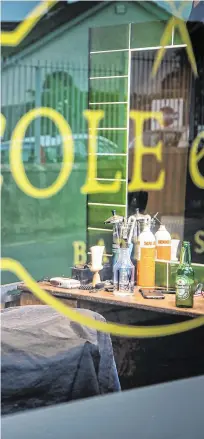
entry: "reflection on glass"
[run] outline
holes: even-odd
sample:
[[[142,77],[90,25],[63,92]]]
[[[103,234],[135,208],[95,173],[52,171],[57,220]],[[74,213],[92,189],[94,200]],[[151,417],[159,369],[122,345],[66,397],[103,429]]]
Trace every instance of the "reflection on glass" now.
[[[156,77],[151,77],[151,72],[154,59],[156,54],[155,50],[132,52],[131,63],[131,72],[130,105],[131,110],[156,112],[160,110],[163,114],[163,126],[161,126],[152,118],[147,121],[144,125],[143,136],[143,145],[155,147],[162,140],[162,161],[160,164],[154,155],[144,156],[142,161],[143,165],[142,173],[144,181],[148,182],[157,180],[160,170],[164,168],[166,177],[164,188],[159,192],[149,190],[147,208],[148,213],[153,213],[159,211],[162,218],[165,218],[165,224],[170,221],[172,232],[177,233],[182,237],[184,229],[185,197],[186,193],[186,181],[188,169],[188,151],[190,128],[189,130],[191,95],[192,73],[187,59],[185,49],[181,48],[179,49],[168,49],[158,71]],[[129,180],[132,176],[135,138],[135,128],[131,120],[130,122],[129,143]],[[134,193],[132,197],[134,200]]]

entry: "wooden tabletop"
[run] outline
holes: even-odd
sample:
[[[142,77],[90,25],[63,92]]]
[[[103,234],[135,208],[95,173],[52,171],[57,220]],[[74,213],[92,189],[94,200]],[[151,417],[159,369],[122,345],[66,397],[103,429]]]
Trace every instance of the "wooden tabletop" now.
[[[41,288],[50,293],[54,296],[65,299],[65,298],[75,300],[86,300],[91,302],[109,304],[134,308],[147,310],[171,314],[186,315],[193,317],[200,315],[204,315],[204,298],[201,296],[194,297],[194,308],[177,308],[175,305],[175,294],[166,294],[164,299],[144,299],[139,292],[137,287],[135,288],[135,292],[133,296],[125,297],[116,296],[112,293],[101,290],[95,293],[91,293],[87,290],[73,289],[69,289],[61,288],[54,286],[47,282],[39,282],[38,284]],[[32,292],[27,288],[25,284],[20,284],[18,288],[23,292],[28,292],[32,294]]]

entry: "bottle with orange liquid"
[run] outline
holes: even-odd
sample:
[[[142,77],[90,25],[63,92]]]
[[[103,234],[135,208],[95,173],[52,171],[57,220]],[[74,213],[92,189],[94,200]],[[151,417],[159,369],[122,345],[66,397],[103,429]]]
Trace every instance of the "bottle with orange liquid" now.
[[[156,259],[159,260],[163,260],[170,261],[171,259],[171,236],[169,232],[167,231],[165,226],[161,224],[158,230],[155,235],[156,241]]]
[[[137,249],[137,285],[143,287],[151,288],[155,286],[155,235],[151,232],[149,224],[145,224],[143,231],[140,234],[138,238]]]

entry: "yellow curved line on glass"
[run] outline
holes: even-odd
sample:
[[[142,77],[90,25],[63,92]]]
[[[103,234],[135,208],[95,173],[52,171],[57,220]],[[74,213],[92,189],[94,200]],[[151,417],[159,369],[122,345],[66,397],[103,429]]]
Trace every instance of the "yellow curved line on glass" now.
[[[16,183],[23,192],[32,197],[37,198],[48,198],[53,196],[60,190],[62,189],[70,175],[72,168],[74,156],[73,139],[71,130],[67,122],[62,115],[53,109],[45,107],[41,107],[29,111],[28,113],[23,116],[17,124],[12,134],[10,152],[9,150],[11,171],[13,177]],[[60,172],[56,180],[48,188],[37,188],[33,186],[27,178],[22,160],[22,143],[28,126],[35,118],[40,116],[47,117],[55,123],[62,137],[63,145],[63,160]]]
[[[181,5],[177,7],[177,6],[174,0],[166,0],[170,7],[172,12],[172,16],[173,14],[181,24],[177,25],[179,28],[183,40],[183,44],[185,42],[187,45],[187,50],[190,63],[195,74],[196,76],[197,74],[197,68],[195,59],[191,42],[187,28],[185,23],[182,17],[182,13],[187,6],[186,2],[181,2]],[[170,32],[169,30],[169,37],[170,37],[172,30],[172,28]]]
[[[1,269],[14,273],[19,279],[23,280],[26,285],[33,293],[36,297],[46,304],[54,308],[58,312],[76,322],[101,332],[109,333],[116,336],[131,337],[161,337],[171,335],[173,335],[184,332],[200,327],[204,324],[204,318],[203,316],[184,322],[167,325],[147,327],[122,325],[108,322],[101,322],[89,317],[83,315],[71,308],[66,306],[59,300],[40,288],[36,282],[26,270],[18,261],[8,258],[1,258]]]
[[[167,24],[167,25],[162,36],[160,43],[161,48],[159,49],[155,58],[155,59],[152,70],[152,76],[155,76],[158,70],[163,58],[166,51],[166,48],[163,46],[167,46],[171,38],[173,27],[175,30],[175,28],[179,29],[183,44],[186,44],[186,49],[188,57],[190,63],[195,76],[197,76],[197,67],[195,58],[191,42],[188,31],[186,25],[186,24],[182,19],[174,17],[171,17]]]
[[[33,28],[45,13],[53,7],[59,0],[50,0],[48,1],[42,0],[40,4],[35,7],[29,15],[28,13],[28,15],[23,22],[19,24],[15,30],[8,32],[4,32],[6,31],[1,32],[1,45],[6,46],[16,46],[20,44],[21,42]]]
[[[1,113],[0,124],[0,137],[3,137],[6,125],[6,120],[5,116]]]
[[[6,120],[5,116],[1,113],[0,122],[0,135],[1,139],[3,137],[6,125]],[[0,186],[2,186],[3,182],[3,177],[1,174],[0,179]]]
[[[166,3],[169,4],[169,5],[171,9],[172,13],[173,14],[179,17],[180,18],[182,18],[182,15],[181,15],[183,11],[186,7],[187,6],[184,1],[182,1],[180,6],[177,9],[177,6],[174,0],[166,0]]]

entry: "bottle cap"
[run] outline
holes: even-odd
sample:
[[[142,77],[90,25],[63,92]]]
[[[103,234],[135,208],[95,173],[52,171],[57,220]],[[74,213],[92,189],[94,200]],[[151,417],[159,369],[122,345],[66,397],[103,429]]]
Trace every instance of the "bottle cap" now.
[[[149,221],[147,218],[144,218],[144,230],[143,228],[144,231],[149,230],[150,230],[150,226]]]
[[[159,231],[166,231],[166,229],[165,225],[163,225],[161,224],[159,228]]]

